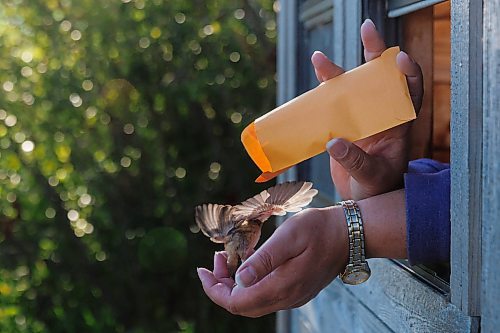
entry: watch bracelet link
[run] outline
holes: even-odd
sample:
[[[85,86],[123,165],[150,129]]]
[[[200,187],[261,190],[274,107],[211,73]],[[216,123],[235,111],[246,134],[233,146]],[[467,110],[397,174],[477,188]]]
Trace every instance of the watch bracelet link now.
[[[349,246],[349,264],[360,265],[366,261],[365,252],[365,246],[364,233],[362,221],[359,209],[356,204],[353,200],[349,200],[341,202],[346,217],[346,221],[348,226]]]
[[[365,280],[354,282],[346,280],[348,273],[354,269],[360,268],[366,271],[370,276],[370,270],[367,262],[366,261],[364,232],[362,219],[360,211],[355,201],[351,200],[347,200],[337,203],[343,207],[348,229],[349,247],[349,261],[344,272],[340,274],[342,281],[349,284],[356,284],[364,282]]]

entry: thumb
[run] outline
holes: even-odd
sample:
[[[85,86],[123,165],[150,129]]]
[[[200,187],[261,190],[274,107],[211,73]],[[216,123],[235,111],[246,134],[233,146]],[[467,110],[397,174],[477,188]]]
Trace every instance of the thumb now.
[[[358,182],[362,184],[371,184],[378,169],[378,165],[374,157],[371,156],[354,144],[343,139],[333,139],[327,143],[327,150],[330,156],[335,160]]]
[[[288,260],[296,255],[295,253],[300,253],[295,245],[290,240],[289,233],[286,227],[287,223],[286,222],[281,226],[280,226],[268,240],[243,263],[236,272],[235,279],[237,285],[244,288],[249,287],[255,284],[272,272],[278,267]]]

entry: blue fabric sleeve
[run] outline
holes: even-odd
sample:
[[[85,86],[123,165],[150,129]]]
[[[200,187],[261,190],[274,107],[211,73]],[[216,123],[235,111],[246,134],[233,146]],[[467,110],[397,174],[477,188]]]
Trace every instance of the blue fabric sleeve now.
[[[450,258],[450,165],[427,159],[419,159],[409,163],[408,172],[404,176],[405,183],[407,230],[407,247],[408,259],[411,265],[428,263],[447,262]]]

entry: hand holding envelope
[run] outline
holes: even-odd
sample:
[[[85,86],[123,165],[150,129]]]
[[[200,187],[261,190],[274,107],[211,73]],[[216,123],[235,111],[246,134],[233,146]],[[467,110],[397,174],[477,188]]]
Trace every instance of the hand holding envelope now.
[[[288,168],[298,163],[325,151],[326,143],[332,139],[341,137],[351,141],[359,140],[412,120],[416,117],[404,74],[397,67],[396,58],[400,48],[394,47],[384,51],[380,57],[350,71],[333,78],[264,115],[253,122],[242,132],[242,142],[253,160],[263,173],[257,180],[258,182],[270,180]]]
[[[422,74],[419,66],[403,52],[398,52],[397,48],[392,48],[384,52],[385,45],[371,21],[367,20],[361,27],[361,36],[365,50],[365,57],[368,63],[350,72],[343,74],[343,70],[329,61],[322,53],[316,51],[312,59],[319,82],[327,82],[256,120],[246,128],[242,135],[242,140],[249,154],[264,173],[256,181],[265,181],[271,179],[291,166],[324,151],[326,142],[333,138],[342,138],[352,141],[367,137],[355,143],[364,150],[344,140],[336,140],[334,147],[337,153],[343,148],[350,152],[336,159],[342,166],[333,159],[331,164],[332,176],[342,197],[358,199],[377,194],[396,188],[402,177],[392,181],[386,177],[389,172],[401,176],[406,169],[407,133],[410,123],[400,125],[415,118],[412,102],[417,113],[420,108],[422,93]],[[368,191],[356,189],[357,178],[371,177],[368,183],[385,182]],[[342,168],[351,169],[348,161],[353,158],[365,161],[362,170],[347,170],[355,179],[350,178]],[[333,90],[326,98],[317,92],[324,93],[325,84]],[[290,126],[290,122],[297,111],[301,119]],[[299,108],[292,106],[292,112],[288,111],[290,104],[300,103]],[[327,104],[333,99],[338,99],[332,106]],[[368,159],[363,150],[374,156]],[[271,122],[284,117],[287,121]],[[381,159],[374,164],[373,160],[381,155]],[[271,132],[266,124],[273,124]],[[404,156],[393,156],[396,151]],[[341,84],[340,89],[333,86]],[[318,105],[324,108],[318,111]],[[344,189],[349,186],[355,189]],[[328,152],[332,152],[331,144]]]

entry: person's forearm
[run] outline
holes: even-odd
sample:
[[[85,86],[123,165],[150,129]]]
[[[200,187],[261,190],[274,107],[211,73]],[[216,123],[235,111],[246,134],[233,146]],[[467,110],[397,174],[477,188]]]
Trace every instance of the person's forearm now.
[[[363,221],[365,240],[366,258],[391,258],[395,259],[402,258],[407,258],[406,233],[406,222],[405,193],[403,189],[395,191],[361,200],[357,202],[360,209]],[[330,208],[333,215],[332,221],[346,223],[342,207],[340,206],[334,206]]]
[[[392,258],[394,259],[407,258],[406,233],[406,218],[405,197],[404,190],[398,190],[362,200],[358,202],[363,220],[365,236],[366,256],[369,258]]]

